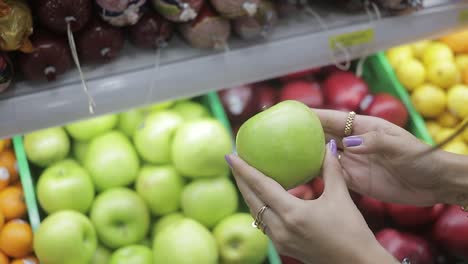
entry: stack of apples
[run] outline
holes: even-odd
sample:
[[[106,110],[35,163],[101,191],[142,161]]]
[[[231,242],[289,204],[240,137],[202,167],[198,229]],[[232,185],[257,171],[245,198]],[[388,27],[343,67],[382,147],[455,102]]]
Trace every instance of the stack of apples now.
[[[39,203],[46,216],[39,227],[34,238],[34,248],[40,262],[50,264],[93,263],[102,264],[137,263],[141,264],[168,263],[174,264],[201,263],[208,264],[231,263],[260,264],[266,259],[268,246],[268,238],[250,225],[253,220],[249,213],[240,212],[238,191],[230,178],[229,168],[223,156],[233,151],[232,138],[226,128],[217,120],[212,117],[206,107],[196,101],[183,100],[175,102],[168,102],[117,114],[106,115],[80,121],[61,127],[48,128],[25,135],[24,142],[26,153],[30,162],[39,168],[36,190]]]
[[[425,119],[428,130],[435,142],[439,143],[452,135],[455,130],[468,116],[468,46],[468,31],[462,31],[443,37],[438,40],[422,40],[418,42],[391,48],[386,53],[387,57],[401,83],[411,94],[411,99],[416,109]],[[459,154],[468,155],[468,129],[463,134],[442,148],[447,151]]]
[[[33,232],[31,227],[27,221],[27,208],[25,202],[22,185],[19,180],[19,174],[17,169],[16,158],[14,152],[11,147],[11,139],[0,140],[0,264],[40,264],[33,253]]]

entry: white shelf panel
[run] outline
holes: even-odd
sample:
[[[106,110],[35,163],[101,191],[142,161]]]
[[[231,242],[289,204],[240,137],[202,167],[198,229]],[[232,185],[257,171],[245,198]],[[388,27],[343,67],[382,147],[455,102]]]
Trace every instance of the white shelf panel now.
[[[155,52],[137,50],[130,45],[126,46],[121,56],[111,64],[85,68],[89,89],[97,105],[95,115],[121,111],[146,104],[172,99],[195,96],[211,91],[233,86],[267,79],[303,69],[325,65],[332,63],[329,41],[333,36],[364,30],[371,30],[374,34],[373,41],[366,44],[358,45],[348,49],[351,58],[357,58],[383,50],[396,45],[424,38],[440,36],[468,24],[468,1],[453,1],[427,0],[425,9],[412,15],[371,20],[367,14],[351,15],[315,8],[327,25],[327,31],[311,16],[304,14],[282,22],[269,39],[250,43],[233,39],[228,52],[217,52],[191,49],[180,39],[174,39],[168,48],[161,51],[160,67],[154,71]],[[52,83],[18,82],[12,90],[0,96],[0,137],[22,134],[38,129],[54,126],[89,117],[87,98],[83,91],[76,71],[71,71]],[[338,58],[345,58],[339,53]]]

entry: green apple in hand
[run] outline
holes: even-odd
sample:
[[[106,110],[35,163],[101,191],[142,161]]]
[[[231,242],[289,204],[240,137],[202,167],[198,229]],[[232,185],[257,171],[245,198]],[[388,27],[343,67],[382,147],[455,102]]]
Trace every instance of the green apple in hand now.
[[[207,228],[194,220],[186,218],[164,228],[155,238],[153,244],[153,263],[176,264],[192,264],[197,263],[204,264],[218,264],[218,254],[216,242],[213,236]]]
[[[127,186],[135,181],[139,170],[139,159],[137,154],[128,138],[118,131],[112,131],[94,138],[90,143],[87,153],[85,157],[84,166],[89,172],[98,191],[106,190],[110,188]]]
[[[210,114],[208,110],[202,104],[189,100],[184,100],[176,103],[172,108],[172,110],[176,112],[186,121],[187,121],[210,117]]]
[[[240,128],[237,135],[236,142],[238,155],[247,163],[278,182],[286,189],[290,189],[308,181],[317,176],[320,172],[325,153],[325,139],[324,132],[319,119],[313,111],[305,105],[297,101],[283,101],[256,115],[245,122]]]
[[[73,211],[62,211],[50,215],[43,221],[34,235],[34,250],[41,263],[54,264],[81,264],[90,262],[97,247],[97,240],[95,231],[93,226],[87,217],[80,213]]]
[[[148,232],[150,219],[149,211],[144,202],[134,191],[124,188],[113,188],[98,195],[91,209],[90,218],[96,229],[100,241],[106,246],[113,249],[137,243],[145,238]]]
[[[89,144],[89,142],[85,141],[75,141],[74,140],[72,149],[73,155],[77,161],[81,164],[83,164],[85,160],[86,154],[88,150]]]
[[[65,126],[65,128],[72,138],[76,140],[82,141],[86,141],[90,140],[95,137],[109,131],[115,127],[118,120],[117,115],[113,114],[108,115],[104,115],[84,120],[76,122],[70,124]]]
[[[153,264],[153,256],[151,249],[145,246],[139,245],[130,245],[121,248],[117,250],[112,254],[111,259],[109,264]]]
[[[126,135],[131,138],[132,138],[139,125],[140,125],[145,115],[143,111],[139,109],[132,109],[132,110],[124,112],[119,114],[118,129],[124,133]]]
[[[180,126],[175,135],[172,146],[172,155],[174,166],[182,175],[193,178],[208,177],[214,177],[222,175],[226,170],[228,166],[224,158],[225,155],[233,151],[232,141],[229,133],[225,127],[218,121],[212,118],[206,118],[188,122]]]
[[[259,264],[264,263],[268,252],[268,238],[259,230],[251,227],[254,220],[250,214],[244,213],[237,213],[224,219],[214,228],[213,233],[217,241],[218,247],[220,253],[221,263],[226,264]]]
[[[36,131],[25,135],[24,138],[24,146],[27,157],[32,163],[36,165],[41,167],[45,167],[53,163],[63,159],[67,156],[70,150],[70,141],[64,129],[60,127],[55,127]]]
[[[159,219],[155,222],[154,223],[152,229],[152,233],[151,237],[154,239],[155,236],[168,226],[169,226],[183,219],[185,219],[185,216],[181,213],[172,213],[164,216]]]
[[[94,254],[90,263],[91,264],[109,264],[109,263],[111,256],[111,251],[108,249],[100,245],[99,244]]]
[[[172,138],[177,128],[182,124],[183,120],[179,115],[174,112],[168,111],[162,111],[160,112],[152,113],[145,117],[135,132],[134,137],[134,141],[136,149],[145,162],[165,164],[171,162],[170,147],[172,142]]]
[[[95,191],[91,178],[87,171],[79,165],[75,160],[68,159],[55,163],[42,172],[37,183],[37,197],[42,208],[49,214],[63,210],[74,210],[83,213],[87,213],[94,199]]]
[[[182,193],[181,207],[185,216],[192,218],[209,228],[213,227],[222,219],[236,212],[238,205],[238,196],[236,188],[232,182],[228,178],[223,177],[194,180],[185,187]]]
[[[145,201],[153,215],[159,216],[177,211],[180,206],[180,198],[184,184],[183,179],[173,167],[169,165],[163,166],[145,166],[141,169],[136,181],[136,191]]]

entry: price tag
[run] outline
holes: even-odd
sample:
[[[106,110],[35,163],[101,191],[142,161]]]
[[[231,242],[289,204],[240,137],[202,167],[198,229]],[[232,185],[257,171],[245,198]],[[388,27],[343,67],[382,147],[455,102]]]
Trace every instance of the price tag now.
[[[333,50],[337,50],[340,46],[348,48],[363,45],[374,41],[375,36],[374,31],[374,29],[363,29],[365,30],[353,31],[355,32],[346,33],[330,37],[329,42],[330,48]]]
[[[468,9],[464,10],[461,10],[458,15],[458,23],[463,24],[467,23],[468,21]]]

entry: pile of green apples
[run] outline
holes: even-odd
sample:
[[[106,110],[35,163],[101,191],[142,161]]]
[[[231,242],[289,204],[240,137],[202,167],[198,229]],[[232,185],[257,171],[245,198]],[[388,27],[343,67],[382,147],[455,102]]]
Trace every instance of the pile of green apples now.
[[[268,238],[252,226],[252,216],[239,210],[239,196],[236,188],[229,176],[229,168],[223,156],[233,151],[233,142],[230,134],[220,122],[212,117],[206,107],[196,101],[182,100],[159,104],[122,113],[106,115],[80,121],[61,127],[48,128],[25,135],[24,146],[29,161],[40,169],[36,187],[38,201],[46,216],[35,233],[34,242],[35,253],[43,264],[130,264],[181,264],[198,263],[209,264],[226,263],[259,264],[265,261],[268,248]]]

